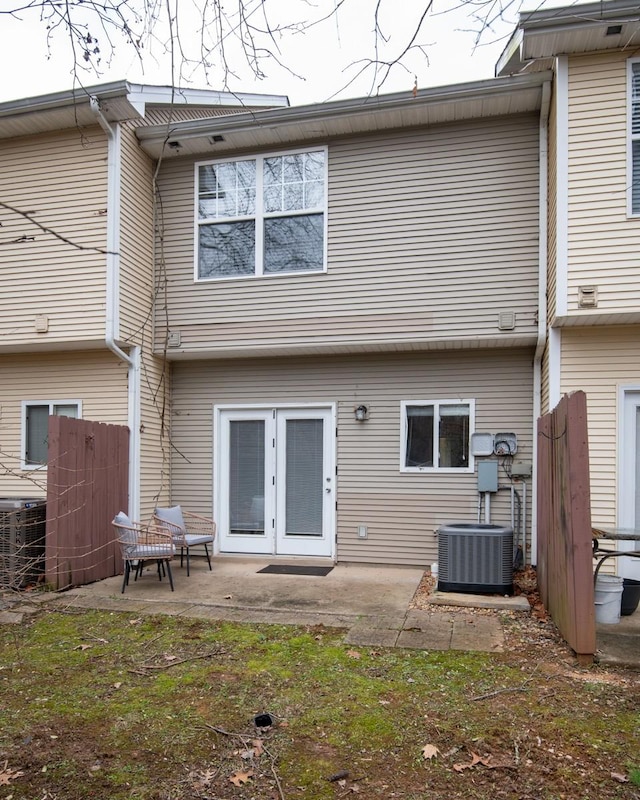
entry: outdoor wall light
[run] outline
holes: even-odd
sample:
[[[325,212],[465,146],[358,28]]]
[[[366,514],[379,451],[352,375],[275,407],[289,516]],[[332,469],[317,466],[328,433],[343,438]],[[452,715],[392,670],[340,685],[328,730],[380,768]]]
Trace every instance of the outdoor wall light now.
[[[368,410],[365,405],[361,405],[354,409],[355,421],[362,422],[368,419]]]

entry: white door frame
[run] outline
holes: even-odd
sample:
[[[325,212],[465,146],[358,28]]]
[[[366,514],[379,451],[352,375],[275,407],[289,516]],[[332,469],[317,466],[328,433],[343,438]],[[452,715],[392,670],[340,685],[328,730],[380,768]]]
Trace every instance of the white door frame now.
[[[638,444],[637,417],[636,408],[640,407],[640,385],[620,386],[619,394],[618,431],[618,482],[617,525],[621,528],[640,528],[640,519],[636,520],[636,497],[637,485],[636,473],[638,461],[638,455],[636,451]],[[624,577],[640,580],[640,558],[618,558],[617,574]],[[640,543],[629,541],[618,541],[617,546],[618,551],[640,550]]]
[[[321,556],[308,556],[312,558],[321,557],[335,559],[336,555],[336,411],[336,403],[271,403],[267,404],[224,404],[214,405],[213,436],[213,500],[214,518],[221,534],[228,524],[224,499],[224,475],[223,458],[227,451],[227,442],[223,415],[228,412],[239,419],[258,419],[273,420],[273,436],[276,437],[277,412],[292,411],[291,415],[303,419],[310,411],[328,412],[329,446],[325,447],[326,477],[331,477],[326,486],[324,511],[326,532],[326,552]],[[246,554],[282,555],[299,556],[306,555],[304,546],[289,548],[300,552],[278,553],[277,548],[283,534],[275,532],[264,537],[254,536],[244,538],[233,536],[240,549],[231,551]],[[276,518],[276,502],[281,503],[282,492],[278,491],[270,498],[265,496],[265,519]],[[266,474],[275,476],[278,467],[275,450],[265,453],[265,464]],[[221,548],[223,536],[218,535],[215,544],[215,553],[227,552]],[[294,545],[296,539],[287,537],[288,543]],[[300,537],[301,546],[304,540]]]

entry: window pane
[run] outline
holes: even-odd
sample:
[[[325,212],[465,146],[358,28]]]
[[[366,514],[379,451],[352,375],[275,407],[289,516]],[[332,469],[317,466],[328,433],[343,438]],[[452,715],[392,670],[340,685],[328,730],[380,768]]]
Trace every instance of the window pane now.
[[[48,427],[49,405],[38,406],[28,406],[26,410],[26,447],[25,462],[32,464],[46,464],[48,451]]]
[[[305,159],[305,180],[309,181],[314,180],[324,181],[324,152],[320,151],[318,152],[307,153]]]
[[[469,407],[465,405],[440,406],[439,437],[439,466],[459,468],[468,467],[469,457]]]
[[[264,224],[264,273],[271,273],[295,271],[318,270],[323,269],[324,237],[324,219],[322,214],[265,219]]]
[[[640,134],[640,62],[632,63],[632,89],[631,112],[632,113],[631,128],[632,135],[636,135]]]
[[[632,141],[632,213],[640,213],[640,140]]]
[[[324,184],[320,181],[312,181],[305,184],[304,208],[315,208],[322,207],[324,200]]]
[[[204,165],[199,168],[199,219],[211,219],[253,215],[255,211],[255,198],[256,166],[255,161],[243,161],[211,165]]]
[[[281,211],[303,210],[322,207],[324,202],[324,152],[314,152],[267,158],[264,162],[264,204],[266,213]]]
[[[76,404],[68,405],[64,405],[54,404],[53,409],[53,414],[59,416],[63,416],[73,418],[77,418],[78,414],[78,408]]]
[[[405,466],[410,467],[433,467],[434,407],[426,406],[410,406],[406,407],[407,421],[407,436]]]
[[[255,224],[253,220],[240,222],[209,225],[201,225],[199,229],[199,278],[255,274]]]

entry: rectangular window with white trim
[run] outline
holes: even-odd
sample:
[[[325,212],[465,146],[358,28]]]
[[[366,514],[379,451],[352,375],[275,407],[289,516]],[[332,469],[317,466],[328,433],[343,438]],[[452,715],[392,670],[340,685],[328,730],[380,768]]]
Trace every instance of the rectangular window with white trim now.
[[[79,401],[25,401],[22,405],[22,469],[28,469],[41,468],[47,464],[48,456],[48,420],[51,415],[81,418],[81,405]]]
[[[474,400],[440,400],[438,401],[402,401],[401,406],[401,463],[400,468],[402,472],[446,471],[465,472],[473,472],[469,445],[474,426]]]
[[[629,93],[629,121],[628,125],[629,135],[629,159],[630,179],[628,183],[630,190],[629,211],[630,215],[640,215],[640,60],[632,60],[628,61],[629,69],[629,77],[628,81]]]
[[[325,271],[326,264],[326,152],[323,148],[302,151],[196,164],[196,280],[222,279]]]

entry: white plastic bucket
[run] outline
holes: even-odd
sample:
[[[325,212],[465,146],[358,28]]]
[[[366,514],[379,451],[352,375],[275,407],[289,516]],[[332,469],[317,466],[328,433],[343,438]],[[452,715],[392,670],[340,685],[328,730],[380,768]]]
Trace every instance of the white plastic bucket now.
[[[621,603],[623,588],[623,577],[604,575],[598,575],[595,585],[595,619],[597,623],[612,624],[619,623],[621,614]]]

